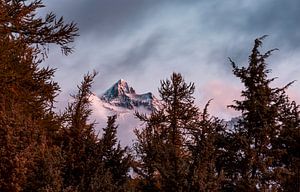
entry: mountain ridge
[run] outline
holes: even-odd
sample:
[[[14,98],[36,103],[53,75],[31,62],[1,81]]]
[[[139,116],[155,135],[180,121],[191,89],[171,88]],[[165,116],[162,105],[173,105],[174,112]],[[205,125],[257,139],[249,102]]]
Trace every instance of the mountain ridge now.
[[[120,79],[102,94],[100,95],[93,93],[90,98],[92,104],[93,118],[97,120],[97,131],[101,132],[102,128],[106,126],[107,116],[118,115],[117,122],[121,129],[118,129],[118,138],[120,139],[123,146],[130,145],[136,140],[136,136],[133,130],[141,128],[141,123],[135,116],[135,111],[146,114],[150,114],[152,112],[161,108],[160,101],[150,92],[142,94],[137,94],[135,90],[127,84],[126,80]],[[234,126],[238,123],[239,117],[236,117],[229,120],[224,120],[223,125],[228,127],[231,132],[235,130]]]
[[[157,110],[159,106],[159,100],[150,92],[149,92],[142,94],[137,94],[135,90],[131,87],[128,84],[125,80],[121,79],[117,81],[117,82],[101,95],[99,97],[101,100],[114,106],[122,107],[131,110],[139,107],[143,107],[151,111]]]
[[[133,129],[140,129],[142,123],[135,117],[135,111],[145,114],[149,114],[153,111],[159,109],[160,106],[159,101],[151,92],[149,92],[142,94],[137,94],[135,90],[131,87],[128,84],[125,80],[121,79],[115,83],[108,89],[103,93],[99,95],[97,93],[93,93],[90,97],[91,105],[93,113],[92,119],[96,119],[97,122],[96,127],[96,131],[100,133],[102,132],[102,128],[106,126],[107,116],[118,115],[117,122],[119,128],[117,134],[122,146],[127,146],[132,144],[136,138]]]

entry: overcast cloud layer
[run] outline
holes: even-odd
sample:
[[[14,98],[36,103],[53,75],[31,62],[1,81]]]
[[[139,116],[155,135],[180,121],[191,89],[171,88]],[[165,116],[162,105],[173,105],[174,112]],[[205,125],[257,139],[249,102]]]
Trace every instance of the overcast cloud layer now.
[[[94,69],[100,73],[95,80],[94,91],[99,94],[103,92],[117,80],[123,78],[139,92],[152,91],[156,95],[160,80],[168,77],[173,72],[181,72],[187,81],[195,82],[197,103],[202,107],[209,98],[215,98],[210,110],[226,118],[231,112],[226,110],[226,106],[239,96],[241,85],[233,75],[227,58],[230,57],[241,65],[245,65],[255,38],[266,34],[270,36],[264,42],[263,50],[277,48],[281,50],[274,53],[269,60],[272,76],[279,76],[276,85],[283,85],[293,80],[298,80],[291,89],[289,94],[300,103],[300,0],[294,0],[189,0],[74,0],[47,0],[41,14],[52,11],[59,16],[63,16],[68,21],[74,21],[78,23],[80,36],[75,43],[75,53],[67,57],[61,56],[60,50],[52,49],[46,64],[58,69],[55,79],[59,82],[63,91],[59,99],[64,100],[68,94],[73,93],[85,73]]]

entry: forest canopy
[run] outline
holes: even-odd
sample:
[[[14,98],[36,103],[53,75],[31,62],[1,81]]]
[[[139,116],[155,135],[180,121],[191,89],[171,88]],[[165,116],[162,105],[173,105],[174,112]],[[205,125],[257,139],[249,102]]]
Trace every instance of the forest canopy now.
[[[223,120],[208,113],[210,100],[202,110],[196,105],[194,96],[195,84],[186,81],[180,73],[173,73],[167,80],[162,80],[159,89],[161,108],[148,115],[136,112],[136,116],[143,124],[143,128],[134,130],[137,138],[133,146],[121,146],[117,136],[118,127],[115,116],[109,116],[102,135],[98,135],[95,130],[95,123],[90,121],[91,112],[90,101],[91,89],[96,72],[86,74],[73,97],[63,113],[59,113],[54,110],[53,105],[60,89],[58,83],[53,80],[56,71],[49,67],[41,67],[41,63],[45,60],[51,44],[59,46],[65,55],[72,53],[72,44],[79,33],[76,23],[65,23],[63,18],[57,18],[54,13],[49,13],[43,18],[37,17],[37,10],[45,5],[41,1],[0,0],[0,178],[0,191],[9,192],[45,191],[49,192],[124,191],[277,191],[299,191],[300,165],[300,116],[299,106],[286,92],[292,82],[282,87],[271,86],[275,78],[269,78],[270,70],[266,62],[275,49],[270,50],[264,53],[260,51],[265,36],[255,39],[247,66],[241,67],[229,58],[233,75],[238,78],[243,86],[240,100],[235,100],[233,105],[228,106],[242,114],[232,129]]]

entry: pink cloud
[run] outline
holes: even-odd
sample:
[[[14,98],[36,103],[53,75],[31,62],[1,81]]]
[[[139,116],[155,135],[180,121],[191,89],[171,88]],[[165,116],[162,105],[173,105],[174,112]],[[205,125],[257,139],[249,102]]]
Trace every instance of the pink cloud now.
[[[288,88],[287,93],[292,101],[296,101],[297,104],[300,104],[300,96],[299,91],[298,91],[295,89],[289,89]]]
[[[213,115],[215,115],[221,118],[228,119],[239,115],[239,113],[230,108],[226,107],[229,105],[233,104],[233,100],[237,100],[240,99],[240,92],[241,88],[228,82],[219,80],[213,80],[204,85],[200,90],[200,94],[201,94],[200,98],[201,106],[204,106],[208,100],[213,99],[210,104],[209,108],[209,112]]]
[[[231,108],[229,108],[226,106],[234,104],[233,100],[241,100],[241,96],[242,85],[233,84],[232,82],[218,80],[214,80],[207,83],[202,87],[200,89],[200,106],[203,108],[208,100],[213,99],[210,104],[209,108],[209,112],[213,115],[215,115],[221,118],[228,119],[239,115],[239,112],[237,112]],[[295,88],[292,87],[287,90],[287,93],[291,99],[295,101],[299,104],[300,104],[300,96],[299,91]]]

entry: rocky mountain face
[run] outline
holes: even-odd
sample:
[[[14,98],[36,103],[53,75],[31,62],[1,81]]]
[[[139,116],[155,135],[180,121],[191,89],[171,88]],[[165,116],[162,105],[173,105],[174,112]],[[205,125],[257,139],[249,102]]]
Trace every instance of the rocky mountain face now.
[[[150,92],[143,94],[137,94],[133,88],[129,86],[127,82],[125,80],[121,79],[117,82],[110,88],[101,96],[100,97],[101,100],[114,106],[120,107],[132,110],[132,109],[142,107],[150,111],[156,110],[159,105],[159,102],[151,92]]]
[[[127,84],[126,80],[120,79],[107,90],[103,94],[99,95],[95,93],[90,97],[93,114],[91,120],[95,120],[97,122],[96,127],[96,132],[102,132],[102,128],[106,126],[107,116],[117,115],[117,123],[119,127],[117,134],[123,146],[130,145],[133,143],[136,137],[133,131],[135,129],[140,129],[141,123],[134,115],[135,111],[142,113],[148,114],[155,110],[159,108],[159,100],[150,92],[142,94],[137,94],[135,90]]]
[[[130,145],[135,141],[136,137],[133,131],[135,129],[140,129],[141,123],[134,115],[135,111],[148,114],[155,110],[159,109],[160,105],[158,99],[150,92],[142,94],[137,94],[135,90],[127,84],[126,80],[120,79],[101,95],[94,94],[90,97],[92,106],[93,114],[92,118],[98,123],[96,128],[98,132],[102,132],[102,128],[106,126],[107,116],[116,115],[118,116],[117,120],[117,124],[119,125],[118,133],[117,133],[122,145]],[[239,117],[232,119],[228,121],[223,121],[224,125],[228,127],[230,131],[234,131],[234,125],[236,125],[239,119]]]

